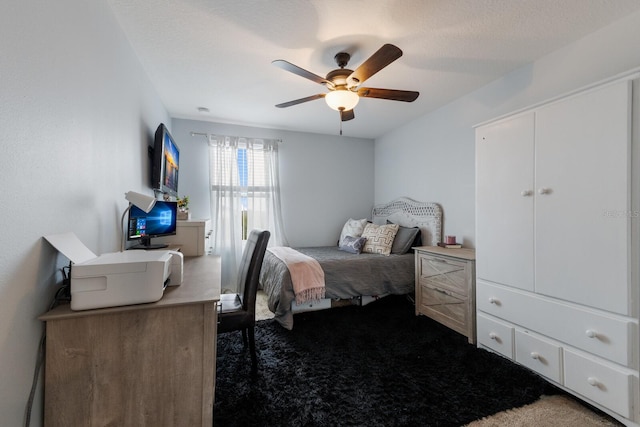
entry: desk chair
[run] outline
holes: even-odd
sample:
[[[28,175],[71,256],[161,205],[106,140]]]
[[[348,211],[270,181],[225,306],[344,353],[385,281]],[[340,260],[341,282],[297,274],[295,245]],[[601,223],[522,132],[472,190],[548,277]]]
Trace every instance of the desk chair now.
[[[247,239],[240,266],[238,281],[238,294],[221,294],[220,304],[218,333],[223,333],[241,330],[245,347],[247,343],[247,333],[252,362],[252,373],[257,372],[257,361],[254,330],[255,322],[255,307],[260,273],[268,241],[270,237],[270,231],[252,230]]]

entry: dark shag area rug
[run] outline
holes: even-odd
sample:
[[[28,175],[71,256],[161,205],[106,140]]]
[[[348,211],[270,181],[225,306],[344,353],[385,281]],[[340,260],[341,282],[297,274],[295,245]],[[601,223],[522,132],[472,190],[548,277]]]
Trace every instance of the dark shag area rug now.
[[[466,338],[424,316],[415,316],[413,304],[405,296],[389,296],[363,307],[353,306],[296,314],[293,331],[286,330],[273,320],[257,321],[256,334],[259,364],[257,376],[251,375],[249,350],[243,347],[242,338],[239,332],[218,335],[216,386],[214,412],[214,425],[219,427],[238,426],[460,426],[480,418],[508,409],[531,403],[544,394],[555,394],[559,391],[533,373],[497,355],[468,344]]]

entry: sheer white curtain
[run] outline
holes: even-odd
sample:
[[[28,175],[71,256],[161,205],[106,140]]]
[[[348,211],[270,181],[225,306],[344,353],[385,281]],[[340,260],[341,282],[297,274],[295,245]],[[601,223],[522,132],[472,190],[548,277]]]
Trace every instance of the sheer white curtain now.
[[[211,136],[209,140],[210,154],[211,213],[212,223],[212,249],[214,254],[222,256],[222,279],[223,291],[236,292],[237,286],[239,264],[247,234],[251,229],[265,229],[271,231],[270,246],[284,246],[288,245],[284,232],[281,213],[278,156],[278,140],[256,139],[228,136]]]

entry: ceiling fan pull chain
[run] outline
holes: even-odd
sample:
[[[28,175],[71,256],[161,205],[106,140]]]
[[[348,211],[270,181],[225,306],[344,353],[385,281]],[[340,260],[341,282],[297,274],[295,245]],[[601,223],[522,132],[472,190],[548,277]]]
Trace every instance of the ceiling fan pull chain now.
[[[340,119],[340,135],[342,135],[342,127],[344,107],[342,107],[339,109]]]

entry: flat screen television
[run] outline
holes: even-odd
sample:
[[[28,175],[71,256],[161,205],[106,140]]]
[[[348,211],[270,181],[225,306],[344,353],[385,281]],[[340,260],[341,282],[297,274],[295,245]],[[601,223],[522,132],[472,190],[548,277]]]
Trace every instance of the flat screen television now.
[[[152,178],[151,187],[155,190],[157,190],[172,196],[178,197],[179,160],[180,150],[165,125],[161,123],[156,130],[154,138],[152,173]]]
[[[139,244],[130,248],[132,249],[157,249],[167,247],[167,244],[151,244],[151,239],[155,237],[167,236],[176,234],[177,216],[177,202],[167,201],[157,201],[149,214],[134,205],[132,205],[129,211],[127,233],[127,240],[140,240]]]

